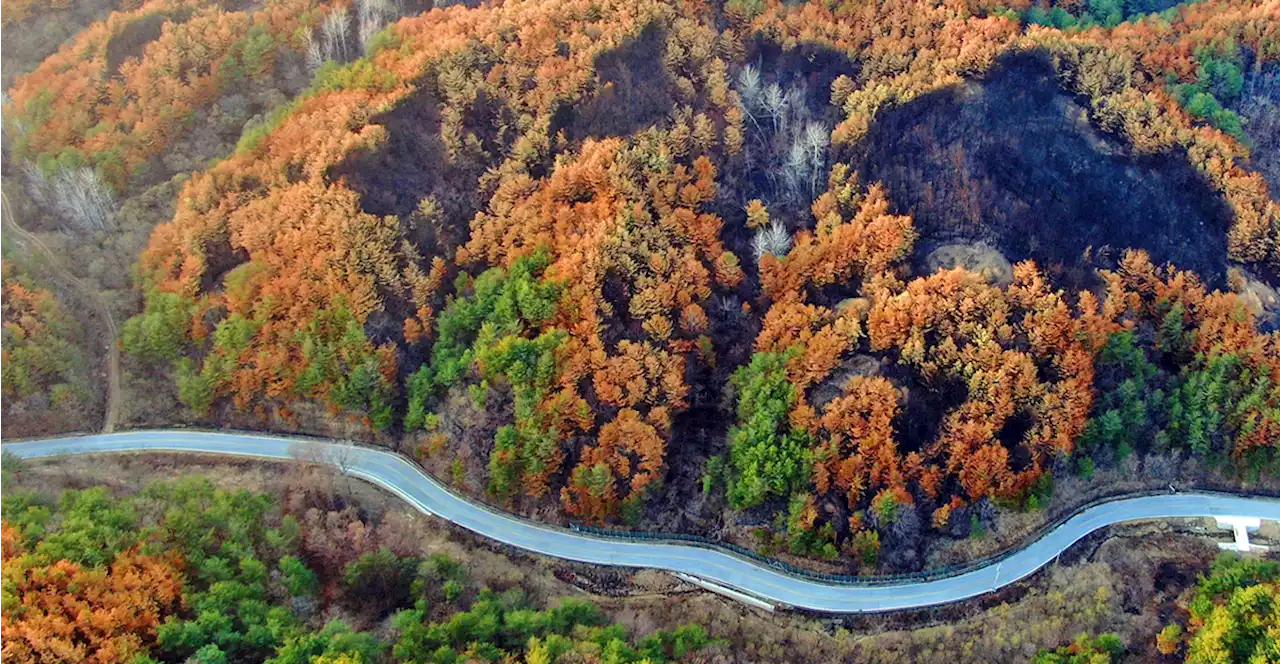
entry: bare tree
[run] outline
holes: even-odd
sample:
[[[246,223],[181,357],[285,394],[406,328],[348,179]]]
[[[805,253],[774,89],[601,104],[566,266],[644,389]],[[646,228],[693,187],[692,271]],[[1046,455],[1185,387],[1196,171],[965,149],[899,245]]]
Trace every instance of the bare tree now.
[[[351,473],[357,459],[357,450],[353,441],[344,440],[336,443],[295,442],[290,444],[288,450],[290,458],[303,464],[329,471],[335,471],[344,478],[348,498],[352,496]]]
[[[371,40],[374,35],[385,27],[388,21],[396,17],[399,13],[390,0],[356,0],[357,13],[359,46],[363,54],[368,55]]]
[[[808,122],[805,127],[803,135],[805,147],[813,164],[821,164],[825,157],[825,153],[830,141],[830,129],[819,122]]]
[[[93,230],[104,230],[114,227],[115,198],[111,191],[95,169],[83,166],[76,169],[62,169],[54,182],[54,195],[60,209],[67,218],[79,221],[83,227]]]
[[[767,227],[763,227],[757,230],[752,242],[754,252],[758,262],[766,253],[780,258],[784,257],[791,247],[792,239],[790,234],[780,220],[774,220]]]
[[[53,205],[50,199],[51,189],[48,178],[38,165],[30,161],[23,161],[21,168],[27,184],[28,193],[34,202],[40,207],[47,210],[53,210]]]
[[[320,42],[316,40],[313,28],[310,26],[304,26],[301,33],[307,44],[306,55],[306,61],[309,70],[313,73],[319,69],[326,59],[323,46]]]
[[[808,166],[809,162],[803,146],[799,141],[792,141],[782,165],[782,177],[786,187],[786,202],[793,202],[800,199],[808,179]]]
[[[743,199],[764,198],[781,214],[795,213],[804,216],[809,201],[813,200],[824,183],[830,139],[830,126],[815,117],[808,101],[807,85],[802,79],[784,86],[777,81],[764,83],[758,67],[746,66],[739,71],[735,83],[743,115],[755,129],[744,149],[742,159],[748,170],[756,170],[769,183],[767,192],[743,192]],[[778,235],[760,235],[761,247],[777,246]],[[783,226],[794,228],[797,223]]]
[[[736,297],[729,295],[724,295],[722,296],[717,296],[714,300],[715,309],[726,319],[731,319],[742,314],[742,310],[741,306]]]
[[[324,452],[324,462],[336,469],[344,479],[348,500],[353,496],[350,473],[356,462],[356,452],[355,443],[350,440],[344,440],[337,443],[328,445]]]
[[[314,443],[297,441],[290,444],[288,448],[288,453],[290,458],[301,463],[311,465],[319,465],[323,463],[323,450]]]
[[[790,98],[783,91],[777,83],[771,83],[763,89],[762,106],[773,122],[773,129],[775,134],[781,131],[786,124],[789,102]]]
[[[1237,111],[1247,124],[1249,138],[1256,144],[1250,155],[1251,167],[1261,173],[1273,188],[1279,186],[1280,180],[1280,69],[1271,68],[1267,70],[1252,70],[1246,76],[1246,90],[1240,101]]]
[[[95,169],[87,166],[75,168],[59,167],[50,175],[37,165],[26,161],[22,168],[27,181],[29,193],[38,205],[53,212],[71,227],[67,230],[84,231],[100,231],[114,228],[116,205],[114,194]]]
[[[738,90],[744,106],[749,113],[758,109],[760,102],[760,89],[761,81],[758,69],[751,65],[747,65],[739,72],[738,81]]]
[[[309,27],[304,34],[308,41],[307,56],[308,64],[313,71],[329,60],[344,62],[368,54],[374,36],[401,13],[396,0],[355,0],[355,43],[351,44],[352,17],[348,6],[343,6],[331,11],[321,24],[320,39],[316,40]]]
[[[788,117],[796,122],[796,126],[800,126],[803,122],[809,118],[810,112],[806,99],[808,95],[807,88],[807,84],[802,80],[796,84],[788,88],[785,92],[785,105],[788,111]]]
[[[820,173],[822,173],[830,140],[830,129],[825,125],[819,122],[810,121],[805,126],[802,137],[803,145],[808,158],[810,169],[810,197],[816,196],[816,192]]]
[[[348,7],[344,5],[331,11],[326,17],[322,24],[323,44],[322,49],[326,60],[333,59],[343,63],[348,57],[347,34],[350,17]]]

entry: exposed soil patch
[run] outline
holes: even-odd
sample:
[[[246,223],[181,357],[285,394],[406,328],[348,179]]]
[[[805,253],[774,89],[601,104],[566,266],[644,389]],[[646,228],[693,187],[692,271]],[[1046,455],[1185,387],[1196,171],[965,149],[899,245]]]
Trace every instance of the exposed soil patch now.
[[[1107,267],[1128,247],[1144,248],[1158,265],[1169,260],[1181,268],[1194,269],[1213,285],[1223,284],[1227,260],[1225,238],[1231,215],[1221,198],[1180,154],[1135,156],[1127,147],[1097,132],[1087,121],[1084,108],[1057,87],[1048,61],[1036,53],[1005,57],[985,79],[946,89],[884,113],[852,155],[866,181],[884,181],[899,213],[911,213],[925,241],[943,242],[958,239],[990,241],[1012,262],[1032,258],[1067,283],[1087,280],[1086,263]]]
[[[1266,282],[1247,270],[1238,267],[1234,267],[1229,270],[1229,279],[1239,284],[1237,291],[1246,304],[1256,317],[1260,329],[1265,332],[1277,329],[1280,325],[1280,293]]]
[[[820,411],[829,403],[835,399],[843,396],[845,385],[856,376],[876,376],[881,374],[883,370],[881,359],[871,355],[863,354],[857,354],[843,362],[830,373],[828,377],[812,387],[809,391],[807,396],[809,404]]]
[[[923,254],[923,272],[927,274],[959,267],[982,275],[995,285],[1005,288],[1012,280],[1012,264],[996,249],[985,242],[942,243],[935,248],[922,247],[918,248],[917,255]]]

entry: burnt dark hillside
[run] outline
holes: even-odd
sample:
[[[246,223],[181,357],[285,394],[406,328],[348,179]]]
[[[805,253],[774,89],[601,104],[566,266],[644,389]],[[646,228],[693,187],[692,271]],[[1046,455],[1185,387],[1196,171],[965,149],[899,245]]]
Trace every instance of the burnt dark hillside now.
[[[107,43],[106,48],[107,71],[113,75],[118,73],[121,66],[126,59],[140,57],[148,43],[160,37],[165,20],[184,21],[184,16],[171,17],[163,13],[154,13],[133,22]]]
[[[450,159],[440,135],[441,122],[438,99],[429,86],[394,108],[375,117],[372,122],[387,127],[388,137],[387,143],[374,150],[357,152],[330,169],[329,176],[333,181],[342,180],[360,194],[363,209],[370,214],[407,217],[416,210],[424,198],[432,197],[441,208],[440,212],[449,225],[463,228],[478,208],[481,197],[477,184],[479,176],[492,160]],[[504,110],[483,95],[479,95],[475,105],[465,117],[465,128],[486,136],[491,133],[480,127],[490,118]]]
[[[856,78],[859,67],[848,55],[834,48],[813,42],[802,42],[790,49],[785,49],[775,41],[758,35],[749,43],[745,64],[755,65],[766,78],[786,88],[802,86],[805,93],[805,103],[813,114],[828,122],[839,120],[839,109],[830,106],[832,84],[841,74]]]
[[[600,93],[580,106],[563,108],[556,124],[575,141],[590,137],[626,136],[661,122],[671,111],[678,94],[671,76],[663,66],[666,35],[658,24],[645,27],[639,36],[616,49],[605,52],[596,58],[595,66],[601,86]]]
[[[1250,167],[1263,175],[1267,181],[1273,199],[1280,198],[1280,67],[1271,66],[1250,72],[1247,77],[1238,110],[1245,123],[1248,135],[1252,143],[1250,151]]]
[[[1223,283],[1227,259],[1224,235],[1232,217],[1222,199],[1180,154],[1134,156],[1125,146],[1090,126],[1083,107],[1057,87],[1049,63],[1041,56],[1023,54],[1007,57],[984,79],[926,96],[880,115],[867,137],[856,149],[855,160],[865,181],[884,181],[899,211],[912,214],[924,240],[989,240],[1012,261],[1033,258],[1048,269],[1070,278],[1083,273],[1070,270],[1088,256],[1094,266],[1107,266],[1127,248],[1145,248],[1157,264],[1168,262],[1197,272],[1213,285]]]

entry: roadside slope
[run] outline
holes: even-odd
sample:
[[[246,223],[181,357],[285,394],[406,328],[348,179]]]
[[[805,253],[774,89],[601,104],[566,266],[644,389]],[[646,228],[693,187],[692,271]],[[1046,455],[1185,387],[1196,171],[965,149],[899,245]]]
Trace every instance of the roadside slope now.
[[[924,607],[967,599],[1001,588],[1035,572],[1081,538],[1098,529],[1126,521],[1167,518],[1241,516],[1280,520],[1280,500],[1186,493],[1120,499],[1089,508],[1000,562],[955,576],[926,581],[870,586],[836,585],[798,577],[722,551],[685,544],[629,541],[596,537],[526,521],[471,502],[447,489],[402,457],[383,450],[311,440],[246,434],[184,431],[133,432],[6,444],[4,449],[26,459],[82,454],[158,451],[217,454],[323,463],[387,489],[423,512],[437,515],[491,539],[536,553],[586,563],[659,569],[687,574],[735,588],[768,601],[806,610],[837,613],[875,612]]]
[[[20,226],[13,215],[7,196],[0,192],[0,198],[3,202],[3,222],[19,236],[19,242],[34,247],[46,256],[52,269],[68,282],[71,287],[77,290],[99,310],[99,314],[106,325],[108,339],[106,375],[107,381],[107,401],[104,412],[103,433],[111,433],[115,430],[119,416],[121,391],[119,338],[116,324],[109,308],[93,287],[77,277],[62,263],[61,259],[34,234]]]

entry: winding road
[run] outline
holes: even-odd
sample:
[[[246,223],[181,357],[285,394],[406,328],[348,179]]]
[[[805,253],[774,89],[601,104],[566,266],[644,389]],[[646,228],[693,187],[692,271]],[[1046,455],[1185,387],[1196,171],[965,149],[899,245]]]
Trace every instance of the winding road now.
[[[410,461],[389,451],[317,440],[283,438],[251,434],[170,430],[142,431],[8,443],[2,449],[25,459],[81,454],[137,452],[185,452],[328,463],[347,475],[364,479],[395,494],[425,513],[436,515],[493,540],[536,553],[584,563],[661,569],[683,574],[741,591],[770,603],[814,611],[838,613],[878,612],[924,607],[967,599],[996,590],[1031,574],[1091,532],[1120,522],[1162,518],[1244,516],[1280,521],[1280,500],[1185,493],[1119,499],[1089,508],[1000,562],[955,576],[883,586],[857,586],[830,584],[795,576],[727,552],[686,544],[636,541],[598,537],[524,520],[486,507],[459,496],[424,473]]]

